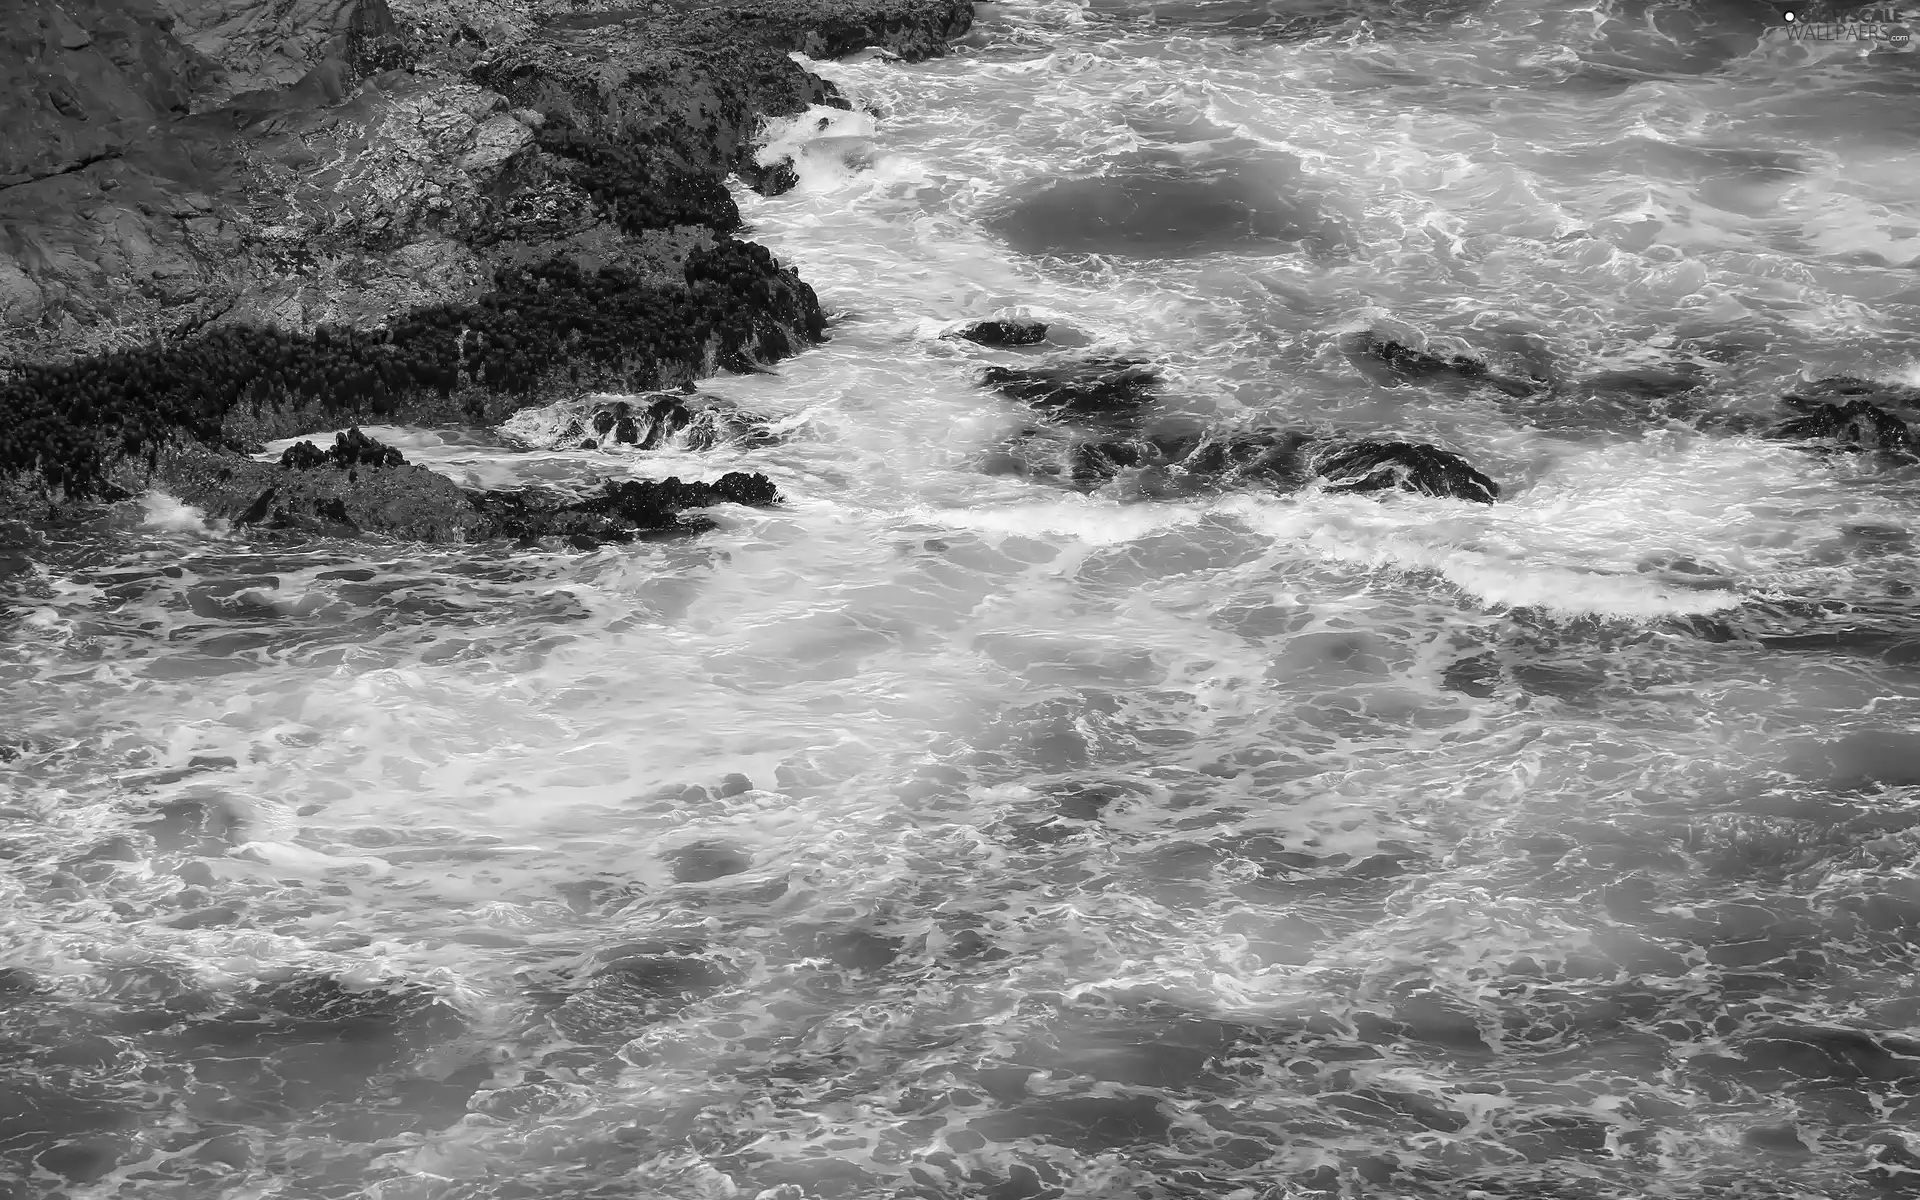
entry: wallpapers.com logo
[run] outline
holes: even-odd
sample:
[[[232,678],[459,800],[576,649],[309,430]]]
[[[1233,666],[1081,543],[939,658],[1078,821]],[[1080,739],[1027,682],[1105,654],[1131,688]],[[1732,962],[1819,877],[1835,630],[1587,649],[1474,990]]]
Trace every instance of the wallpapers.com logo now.
[[[1875,43],[1889,49],[1912,50],[1919,46],[1913,35],[1919,25],[1911,12],[1903,12],[1891,5],[1877,5],[1840,12],[1823,2],[1801,5],[1790,4],[1780,7],[1781,21],[1772,30],[1783,33],[1787,40],[1799,42],[1856,42]]]

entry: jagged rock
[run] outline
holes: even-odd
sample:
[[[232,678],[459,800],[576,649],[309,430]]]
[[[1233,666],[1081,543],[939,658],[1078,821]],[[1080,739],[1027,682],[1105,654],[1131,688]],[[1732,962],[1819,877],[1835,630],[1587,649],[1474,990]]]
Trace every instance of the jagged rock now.
[[[766,507],[779,502],[776,487],[764,475],[729,472],[714,483],[684,482],[674,476],[662,481],[608,480],[598,494],[577,501],[534,490],[474,493],[473,504],[486,520],[473,536],[508,537],[524,541],[550,537],[582,537],[604,541],[628,541],[641,534],[698,532],[711,526],[709,522],[685,520],[678,515],[683,510],[727,503]]]
[[[1211,431],[1190,422],[1151,414],[1157,372],[1138,359],[1096,358],[1037,368],[987,368],[982,381],[1051,421],[1021,430],[984,464],[987,472],[1054,479],[1082,489],[1098,488],[1128,473],[1141,493],[1156,498],[1172,498],[1249,485],[1289,491],[1320,477],[1330,492],[1397,490],[1490,503],[1499,495],[1498,485],[1453,453],[1423,444],[1395,441],[1328,439],[1270,427],[1234,432]]]
[[[479,491],[466,489],[425,467],[405,464],[397,452],[361,434],[357,440],[342,435],[319,469],[231,459],[200,447],[174,447],[160,456],[157,477],[171,494],[215,517],[269,536],[351,536],[367,532],[429,542],[586,538],[595,543],[629,541],[638,535],[698,533],[712,523],[678,515],[685,510],[726,503],[765,507],[780,501],[774,484],[763,475],[731,472],[712,482],[610,480],[597,492],[582,498],[538,489]]]
[[[327,465],[330,457],[311,442],[303,441],[287,448],[281,456],[280,465],[285,469],[304,470],[313,469]]]
[[[1850,376],[1838,376],[1802,383],[1782,398],[1788,404],[1804,407],[1813,404],[1863,400],[1886,409],[1920,409],[1920,387],[1867,380]]]
[[[773,444],[781,440],[764,417],[742,410],[726,399],[701,393],[644,392],[630,400],[609,400],[597,397],[566,400],[518,412],[498,427],[517,444],[543,449],[614,449],[622,446],[651,451],[669,446],[697,452],[723,445],[749,447]]]
[[[1150,402],[1159,381],[1159,373],[1144,360],[1116,357],[1086,359],[1048,366],[1029,368],[988,367],[982,375],[983,383],[1045,415],[1089,419],[1127,419],[1135,416]]]
[[[800,180],[791,156],[786,156],[770,164],[750,162],[737,168],[738,175],[747,186],[762,196],[775,197],[786,194],[799,185]]]
[[[1030,318],[1005,318],[975,321],[951,332],[949,336],[988,346],[1002,347],[1034,345],[1045,341],[1049,327],[1047,323]]]
[[[1459,456],[1429,445],[1399,441],[1358,441],[1315,446],[1309,457],[1313,472],[1325,480],[1329,492],[1366,492],[1392,489],[1490,504],[1499,496],[1499,486]]]
[[[405,458],[400,452],[369,437],[356,426],[336,435],[335,445],[323,453],[311,442],[300,442],[284,451],[279,463],[283,468],[305,470],[328,465],[344,469],[361,466],[376,467],[396,467],[405,465]]]
[[[1769,432],[1769,436],[1781,440],[1819,440],[1832,443],[1839,449],[1851,451],[1882,451],[1911,457],[1916,449],[1916,441],[1906,422],[1865,399],[1855,398],[1839,404],[1814,402],[1801,396],[1789,396],[1787,401],[1803,409],[1804,415],[1783,422]]]
[[[279,492],[278,486],[269,486],[239,515],[233,518],[234,525],[254,525],[266,520],[272,511],[272,505]]]
[[[987,471],[1050,479],[1084,490],[1099,488],[1128,473],[1136,492],[1155,499],[1175,499],[1249,486],[1278,491],[1294,491],[1320,478],[1329,492],[1396,490],[1489,503],[1499,495],[1498,485],[1453,453],[1420,443],[1321,439],[1300,432],[1266,428],[1224,434],[1164,429],[1122,438],[1085,438],[1072,429],[1057,426],[1026,429],[986,462]]]
[[[1049,479],[1083,490],[1099,488],[1129,472],[1137,492],[1156,499],[1175,499],[1246,485],[1288,490],[1304,486],[1310,476],[1299,451],[1311,439],[1302,434],[1262,429],[1224,435],[1169,427],[1121,437],[1088,437],[1070,427],[1050,426],[1024,429],[986,463],[990,473]]]

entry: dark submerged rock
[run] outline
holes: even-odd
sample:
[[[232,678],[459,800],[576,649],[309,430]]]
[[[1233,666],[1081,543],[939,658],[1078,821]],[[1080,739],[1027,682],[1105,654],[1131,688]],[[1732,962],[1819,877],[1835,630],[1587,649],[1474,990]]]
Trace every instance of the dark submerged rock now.
[[[1513,378],[1494,373],[1484,360],[1461,355],[1439,356],[1415,349],[1369,330],[1350,334],[1342,339],[1341,350],[1361,373],[1377,385],[1396,387],[1411,383],[1464,382],[1491,386],[1513,396],[1529,396],[1543,391],[1546,385],[1539,380]]]
[[[579,972],[567,972],[547,998],[557,1001],[545,1019],[568,1038],[585,1046],[612,1049],[630,1040],[640,1028],[734,985],[741,975],[721,951],[696,941],[663,938],[610,946],[591,956]]]
[[[1379,374],[1367,368],[1372,365],[1386,368],[1391,382],[1449,377],[1468,379],[1486,378],[1490,371],[1484,361],[1457,354],[1444,358],[1419,351],[1370,331],[1351,335],[1343,341],[1342,350],[1371,376]]]
[[[1228,248],[1270,244],[1280,249],[1301,245],[1324,252],[1346,245],[1350,237],[1298,170],[1261,173],[1240,162],[1199,166],[1155,157],[1116,165],[1096,176],[1052,182],[1033,194],[1018,199],[992,222],[1016,252],[1039,254],[1111,254],[1144,257],[1175,257]]]
[[[728,966],[697,943],[671,942],[646,942],[618,946],[598,954],[591,978],[596,989],[627,992],[653,1000],[687,999],[716,991],[730,984],[736,976]]]
[[[674,850],[667,857],[673,868],[675,882],[705,882],[743,872],[751,868],[753,859],[749,854],[729,846],[712,843],[697,843]]]

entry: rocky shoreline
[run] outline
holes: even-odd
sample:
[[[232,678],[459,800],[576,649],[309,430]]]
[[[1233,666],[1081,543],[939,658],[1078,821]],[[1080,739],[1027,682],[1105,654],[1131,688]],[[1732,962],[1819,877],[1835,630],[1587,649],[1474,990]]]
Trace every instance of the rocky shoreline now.
[[[720,4],[619,5],[595,0],[304,0],[272,7],[245,0],[29,0],[0,17],[12,53],[0,80],[0,438],[1,507],[53,511],[150,487],[189,494],[213,516],[238,521],[259,501],[262,441],[367,422],[495,424],[523,406],[598,390],[668,389],[725,369],[748,371],[825,338],[825,319],[811,287],[743,233],[727,175],[769,194],[791,185],[791,170],[754,161],[761,121],[848,102],[790,56],[832,57],[871,48],[911,60],[937,54],[972,23],[969,0],[742,0]],[[321,524],[416,537],[477,536],[470,496],[418,469],[387,479],[378,467],[363,476],[406,498],[322,496],[327,513],[348,502],[354,518]]]

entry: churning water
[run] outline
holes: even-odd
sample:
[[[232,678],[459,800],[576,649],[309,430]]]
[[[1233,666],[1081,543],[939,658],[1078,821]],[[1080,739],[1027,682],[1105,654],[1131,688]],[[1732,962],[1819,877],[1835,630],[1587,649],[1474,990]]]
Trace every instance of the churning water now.
[[[975,34],[942,61],[817,63],[857,104],[768,131],[803,182],[781,198],[742,197],[753,235],[800,269],[835,315],[830,345],[704,389],[778,421],[781,445],[693,452],[525,451],[494,433],[372,430],[414,460],[479,486],[759,469],[778,482],[783,508],[715,510],[723,528],[692,541],[567,552],[248,542],[160,495],[113,523],[11,553],[0,856],[0,1196],[414,1200],[621,1197],[1855,1197],[1920,1194],[1920,972],[1920,605],[1913,597],[1920,475],[1744,435],[1803,374],[1911,379],[1920,356],[1920,52],[1784,40],[1758,5],[1613,1],[1049,0],[983,7]],[[1502,502],[1240,493],[1176,503],[1066,491],[980,469],[1022,416],[977,380],[983,366],[1094,352],[1152,358],[1168,409],[1204,423],[1405,436],[1455,449],[1503,484]],[[1551,398],[1369,382],[1338,351],[1362,327],[1558,382]],[[954,321],[1010,310],[1050,321],[1052,346],[993,351],[937,336]],[[1660,378],[1704,382],[1680,404],[1646,398]]]

